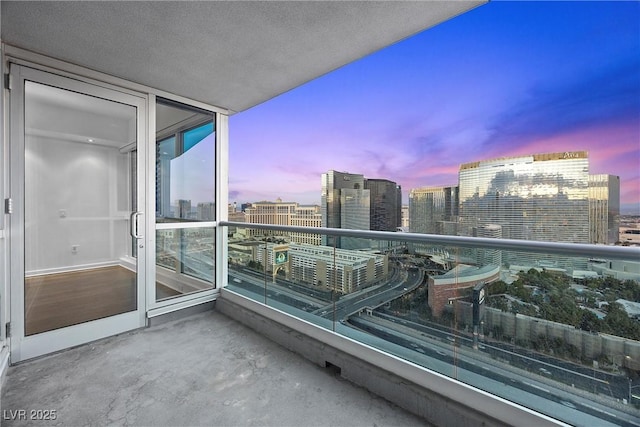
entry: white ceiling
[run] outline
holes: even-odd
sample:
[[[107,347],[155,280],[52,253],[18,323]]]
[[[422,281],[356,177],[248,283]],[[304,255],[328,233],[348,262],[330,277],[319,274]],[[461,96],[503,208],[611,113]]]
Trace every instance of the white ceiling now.
[[[172,93],[238,112],[261,103],[326,73],[482,4],[486,0],[460,1],[215,1],[55,1],[33,2],[2,0],[1,5],[1,37],[5,43],[47,55]]]
[[[25,87],[25,124],[27,134],[31,135],[97,145],[120,148],[135,141],[136,119],[135,107],[34,82],[27,81]],[[160,134],[178,126],[200,123],[204,120],[212,120],[213,116],[189,109],[181,109],[174,106],[156,103],[156,129]]]
[[[25,127],[27,135],[45,137],[51,139],[56,139],[119,148],[129,144],[135,141],[136,121],[136,108],[131,106],[34,82],[27,81],[25,87]]]

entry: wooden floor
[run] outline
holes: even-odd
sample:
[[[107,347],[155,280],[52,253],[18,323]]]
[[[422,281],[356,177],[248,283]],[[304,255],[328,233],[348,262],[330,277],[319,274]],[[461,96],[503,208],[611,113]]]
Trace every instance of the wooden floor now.
[[[182,293],[178,291],[157,282],[156,283],[156,301],[158,301],[174,297],[180,295],[182,295]]]
[[[117,266],[31,277],[25,278],[25,335],[31,335],[102,318],[135,310],[137,306],[136,274],[128,269]],[[156,282],[156,299],[161,300],[181,295],[180,292]]]
[[[25,335],[31,335],[102,318],[135,310],[137,306],[137,295],[136,276],[134,272],[119,266],[114,266],[74,272],[53,274],[25,278]]]

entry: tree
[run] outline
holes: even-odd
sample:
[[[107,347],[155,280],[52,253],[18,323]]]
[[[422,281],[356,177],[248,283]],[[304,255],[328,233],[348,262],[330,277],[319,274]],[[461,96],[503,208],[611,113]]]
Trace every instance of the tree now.
[[[635,340],[640,340],[640,323],[632,319],[630,319],[623,307],[619,304],[614,302],[609,304],[606,316],[604,320],[603,331],[618,336]]]
[[[489,295],[503,294],[507,292],[507,288],[508,286],[504,281],[500,280],[488,284],[486,287],[488,296]]]
[[[578,327],[582,330],[586,331],[595,332],[599,332],[602,326],[599,318],[592,312],[588,310],[583,310],[583,314]]]

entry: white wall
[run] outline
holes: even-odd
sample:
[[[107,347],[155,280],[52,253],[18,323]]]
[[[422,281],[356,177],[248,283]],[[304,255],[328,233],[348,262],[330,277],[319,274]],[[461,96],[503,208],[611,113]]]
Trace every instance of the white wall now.
[[[26,168],[25,237],[26,272],[31,274],[107,262],[115,262],[129,251],[130,240],[128,232],[129,203],[129,167],[127,157],[116,148],[62,140],[42,136],[26,135],[25,164]],[[73,253],[72,245],[78,245],[77,253]]]

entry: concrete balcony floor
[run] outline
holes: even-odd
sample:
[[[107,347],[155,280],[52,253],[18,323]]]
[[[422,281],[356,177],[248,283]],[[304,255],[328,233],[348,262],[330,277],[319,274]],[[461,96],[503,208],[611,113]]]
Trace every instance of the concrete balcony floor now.
[[[426,426],[426,422],[391,403],[357,386],[289,351],[220,313],[213,310],[106,339],[18,365],[10,368],[2,392],[3,425],[39,425],[91,426],[114,425],[177,426]],[[10,412],[22,409],[56,410],[56,421],[8,420]]]

